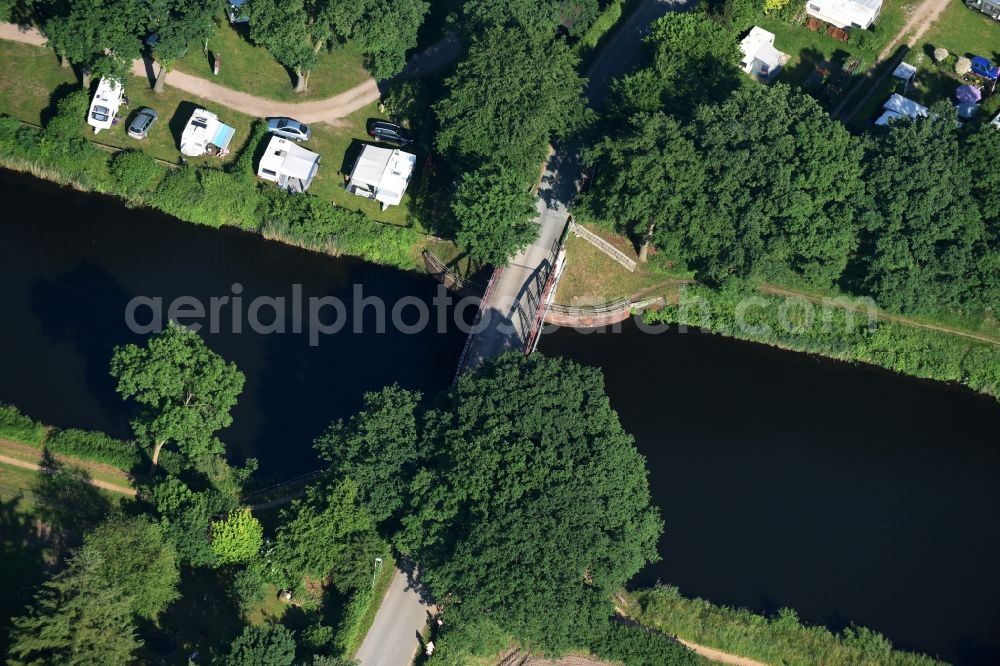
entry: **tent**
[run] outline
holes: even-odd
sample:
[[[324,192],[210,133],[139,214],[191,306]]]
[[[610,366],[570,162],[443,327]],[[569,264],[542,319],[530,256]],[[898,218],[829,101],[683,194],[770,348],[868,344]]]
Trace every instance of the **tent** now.
[[[957,88],[955,93],[956,99],[960,102],[968,104],[973,104],[979,102],[982,98],[982,93],[979,87],[971,85],[962,85]]]

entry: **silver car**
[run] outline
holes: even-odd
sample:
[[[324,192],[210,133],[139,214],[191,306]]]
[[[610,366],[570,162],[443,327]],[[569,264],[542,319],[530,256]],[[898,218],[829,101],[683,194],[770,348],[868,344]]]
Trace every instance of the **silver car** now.
[[[146,138],[151,127],[158,118],[157,112],[150,108],[146,107],[139,110],[128,127],[127,132],[130,137],[140,140]]]
[[[311,128],[308,126],[294,119],[285,117],[268,118],[267,127],[269,132],[285,138],[294,140],[300,142],[308,140],[311,136]]]

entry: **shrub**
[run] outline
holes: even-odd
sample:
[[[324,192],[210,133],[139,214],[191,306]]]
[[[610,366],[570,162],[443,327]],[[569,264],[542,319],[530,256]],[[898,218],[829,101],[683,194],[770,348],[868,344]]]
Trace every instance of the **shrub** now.
[[[939,47],[934,49],[933,53],[933,57],[936,62],[943,62],[947,59],[949,55],[949,51],[943,47]]]
[[[968,74],[971,70],[971,60],[963,56],[957,59],[955,63],[955,72],[961,76]]]
[[[239,176],[244,176],[253,181],[256,176],[256,171],[254,168],[254,159],[257,151],[263,139],[268,135],[266,123],[259,119],[253,122],[250,134],[243,146],[238,157],[232,164],[228,170],[229,172]]]
[[[615,621],[609,621],[604,628],[596,629],[592,632],[590,650],[600,658],[623,662],[627,666],[652,666],[694,665],[701,663],[700,658],[693,652],[678,642],[661,634],[655,633],[641,627],[625,625]]]
[[[0,405],[0,439],[5,439],[34,446],[40,447],[45,439],[46,432],[45,427],[22,414],[13,405]]]
[[[604,36],[616,26],[622,15],[623,11],[623,0],[612,0],[608,5],[598,16],[580,39],[578,47],[581,52],[588,52],[596,48]]]
[[[108,465],[128,472],[140,465],[143,457],[135,443],[113,438],[102,432],[77,429],[67,429],[54,432],[46,443],[46,447],[53,452]]]
[[[774,11],[783,9],[787,4],[788,6],[790,0],[765,0],[764,7],[765,13],[769,14]]]
[[[995,92],[984,100],[983,101],[980,110],[988,119],[991,119],[1000,113],[1000,92]]]
[[[220,564],[230,564],[250,561],[259,553],[263,543],[263,529],[261,523],[251,514],[249,509],[240,509],[230,512],[227,518],[213,522],[211,528],[211,548]]]
[[[247,614],[264,600],[269,588],[269,583],[264,564],[257,560],[253,560],[245,567],[237,569],[231,573],[228,590],[233,601],[238,606],[242,613]]]
[[[183,220],[215,227],[232,224],[248,229],[258,228],[257,208],[261,201],[260,193],[254,181],[215,169],[186,166],[168,174],[150,200],[151,204],[167,213]]]
[[[147,195],[155,190],[166,174],[166,168],[157,163],[153,158],[145,153],[135,150],[125,150],[113,156],[109,163],[109,170],[114,180],[115,191],[127,196],[136,198]]]

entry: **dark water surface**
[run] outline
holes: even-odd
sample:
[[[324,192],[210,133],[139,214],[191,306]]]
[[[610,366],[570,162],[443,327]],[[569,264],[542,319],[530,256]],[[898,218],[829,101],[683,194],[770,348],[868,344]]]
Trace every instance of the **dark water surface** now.
[[[129,410],[116,393],[107,369],[114,345],[144,340],[125,325],[125,306],[134,295],[162,297],[165,305],[179,296],[194,296],[207,305],[211,297],[233,296],[232,284],[241,283],[244,308],[255,296],[292,297],[292,284],[301,284],[303,297],[335,295],[344,301],[350,321],[340,334],[320,337],[320,346],[310,347],[307,334],[234,334],[231,317],[221,317],[220,334],[202,332],[208,345],[247,374],[246,386],[233,413],[234,424],[221,435],[237,457],[257,456],[265,474],[283,477],[317,467],[310,443],[333,419],[348,416],[360,408],[363,393],[394,382],[431,392],[450,383],[465,337],[453,326],[450,333],[401,334],[388,325],[384,334],[375,333],[375,310],[365,309],[365,335],[352,334],[353,284],[363,284],[364,296],[379,295],[390,305],[410,295],[430,304],[438,286],[432,278],[344,258],[334,259],[237,231],[203,228],[145,210],[129,210],[116,200],[64,190],[21,176],[0,172],[0,197],[5,203],[0,242],[0,303],[4,320],[0,332],[0,402],[11,402],[33,417],[49,424],[100,429],[122,437],[130,437]],[[272,322],[271,310],[262,310],[260,321]],[[326,310],[323,319],[333,321],[332,310]],[[404,322],[415,316],[404,311]]]
[[[647,336],[627,321],[620,334],[582,334],[567,330],[542,337],[539,350],[603,368],[611,401],[649,462],[653,499],[661,508],[666,525],[660,549],[663,560],[642,572],[633,583],[642,587],[661,580],[678,586],[685,595],[770,612],[784,606],[795,608],[805,620],[838,628],[851,621],[881,631],[897,645],[968,664],[1000,664],[1000,403],[963,389],[707,335],[668,333]]]
[[[542,338],[540,350],[604,368],[612,401],[649,462],[654,498],[664,514],[663,561],[643,572],[634,583],[647,586],[658,579],[678,585],[685,594],[766,611],[790,605],[805,619],[838,628],[851,620],[885,633],[895,644],[963,663],[1000,663],[1000,435],[1000,404],[967,391],[706,335],[643,335],[629,323],[615,336],[562,331]],[[247,302],[256,296],[290,296],[293,283],[301,284],[304,296],[339,295],[349,307],[354,283],[391,303],[409,295],[430,303],[437,285],[424,276],[306,252],[235,231],[204,229],[147,211],[128,210],[114,200],[61,190],[22,176],[0,173],[0,190],[5,206],[0,235],[0,350],[0,399],[49,424],[101,429],[127,438],[129,413],[106,370],[113,345],[144,339],[126,329],[123,310],[132,296],[227,296],[238,281]],[[204,335],[208,344],[247,373],[247,385],[223,438],[237,456],[258,456],[264,474],[281,477],[315,467],[310,442],[332,419],[349,415],[360,406],[362,393],[393,382],[430,392],[448,385],[465,339],[453,326],[448,334],[340,333],[310,348],[307,335],[237,335],[225,324],[221,333]]]

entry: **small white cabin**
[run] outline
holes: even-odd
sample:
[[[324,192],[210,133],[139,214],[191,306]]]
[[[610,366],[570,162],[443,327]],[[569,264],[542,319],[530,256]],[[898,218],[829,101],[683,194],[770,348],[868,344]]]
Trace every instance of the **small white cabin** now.
[[[359,156],[353,168],[346,188],[348,192],[380,201],[383,209],[391,205],[398,205],[401,201],[413,171],[416,161],[416,156],[399,150],[366,145]]]
[[[807,0],[807,14],[813,17],[839,28],[846,29],[854,28],[859,29],[868,29],[879,17],[882,4],[882,0]]]
[[[88,125],[92,126],[95,134],[102,130],[111,128],[120,107],[124,100],[124,88],[119,80],[101,77],[88,112],[87,121]]]
[[[318,170],[321,156],[302,147],[295,142],[272,134],[270,140],[258,166],[257,174],[260,178],[274,182],[283,188],[295,193],[305,192],[309,187]]]
[[[774,47],[775,35],[770,32],[759,27],[755,26],[741,42],[740,47],[743,56],[741,64],[744,72],[757,77],[763,81],[768,82],[772,80],[780,70],[783,62],[787,62],[787,56]]]
[[[928,116],[928,108],[908,98],[898,94],[893,94],[883,106],[884,111],[882,115],[876,120],[875,124],[879,126],[886,126],[893,120],[898,118],[907,117],[914,119]]]
[[[235,132],[234,128],[224,124],[219,119],[217,115],[204,109],[196,109],[183,130],[180,145],[180,152],[187,156],[195,157],[207,154],[221,157],[229,153],[228,147]]]

